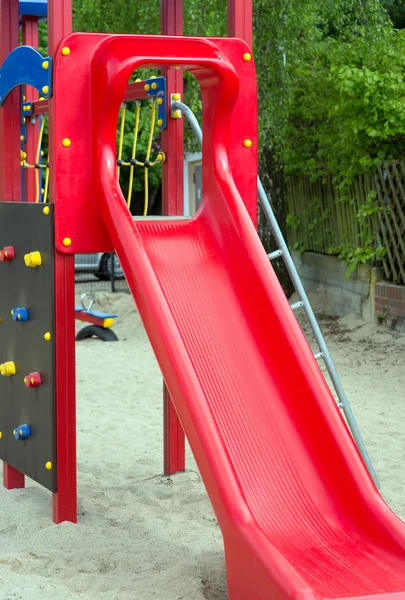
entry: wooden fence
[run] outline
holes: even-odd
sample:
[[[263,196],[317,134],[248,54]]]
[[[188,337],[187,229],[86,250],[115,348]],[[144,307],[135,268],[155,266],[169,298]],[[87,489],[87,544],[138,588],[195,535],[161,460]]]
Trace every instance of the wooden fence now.
[[[381,165],[375,173],[358,177],[350,186],[341,186],[334,184],[330,176],[326,180],[313,182],[307,177],[291,177],[287,186],[287,198],[288,212],[287,223],[288,239],[290,246],[299,250],[341,255],[357,252],[365,256],[368,250],[373,255],[375,263],[383,269],[385,278],[395,283],[405,284],[405,163],[396,161]]]

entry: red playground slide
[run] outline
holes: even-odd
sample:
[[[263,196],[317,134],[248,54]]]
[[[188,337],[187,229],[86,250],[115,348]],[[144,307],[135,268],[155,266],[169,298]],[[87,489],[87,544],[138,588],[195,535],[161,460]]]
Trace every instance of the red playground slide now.
[[[95,192],[102,221],[117,252],[215,510],[224,538],[229,600],[301,600],[335,598],[405,600],[405,525],[392,513],[376,490],[308,345],[282,291],[231,175],[228,152],[232,105],[238,86],[235,72],[211,41],[121,37],[101,43],[93,55],[94,115],[93,173],[97,173]],[[200,46],[211,59],[199,59],[199,72],[204,105],[203,206],[195,218],[188,220],[139,220],[134,222],[126,206],[116,176],[115,150],[116,116],[130,74],[136,67],[134,56],[145,62],[148,44],[163,56],[172,47],[176,49],[176,58],[159,59],[160,63],[182,60],[187,65],[188,56]]]
[[[405,525],[390,511],[375,488],[279,284],[239,195],[231,186],[224,190],[211,176],[202,211],[191,221],[133,221],[122,199],[104,203],[103,211],[109,231],[196,459],[223,532],[225,549],[230,600],[260,600],[326,598],[374,598],[405,600]]]

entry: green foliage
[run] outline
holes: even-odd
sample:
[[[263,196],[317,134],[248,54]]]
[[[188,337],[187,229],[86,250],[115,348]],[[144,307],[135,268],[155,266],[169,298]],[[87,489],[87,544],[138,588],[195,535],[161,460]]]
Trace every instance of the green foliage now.
[[[289,174],[306,174],[317,178],[329,173],[351,180],[357,175],[372,171],[382,161],[401,157],[405,149],[405,32],[394,31],[391,27],[370,45],[370,40],[365,36],[360,36],[349,43],[342,44],[332,38],[322,40],[317,47],[318,52],[295,70],[296,82],[293,106],[288,124],[284,158]]]

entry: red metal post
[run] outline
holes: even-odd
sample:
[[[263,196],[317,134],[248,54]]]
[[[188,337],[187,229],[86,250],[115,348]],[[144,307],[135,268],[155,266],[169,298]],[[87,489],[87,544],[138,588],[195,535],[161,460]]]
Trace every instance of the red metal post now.
[[[39,118],[33,114],[32,117],[28,117],[26,125],[26,138],[25,151],[27,155],[27,162],[35,163],[39,136]],[[22,34],[23,44],[38,48],[38,17],[24,16],[22,20]],[[24,178],[24,196],[26,201],[33,202],[40,196],[36,186],[40,187],[39,171],[32,169],[25,169]],[[30,86],[26,86],[25,95],[27,101],[32,101],[36,100],[38,96],[38,92]]]
[[[167,160],[163,166],[162,179],[162,201],[163,215],[184,215],[184,207],[183,173],[184,169],[184,132],[182,119],[175,120],[169,118],[168,127],[162,134],[162,148],[166,154]],[[168,475],[185,470],[185,436],[183,430],[167,388],[164,383],[164,473]],[[161,0],[161,33],[167,35],[183,35],[183,0]],[[183,98],[183,70],[168,69],[163,72],[167,79],[168,94],[179,93]]]
[[[56,251],[55,264],[56,298],[56,327],[54,343],[56,344],[56,403],[58,492],[53,494],[52,515],[54,523],[65,521],[77,522],[76,435],[75,358],[74,284],[74,256],[63,255]],[[49,1],[48,8],[49,55],[55,56],[63,38],[72,31],[72,0]],[[53,100],[49,98],[49,151],[50,173],[50,200],[55,201],[55,179],[57,175],[55,160],[55,146],[62,141],[56,139],[54,122],[55,116]],[[66,132],[67,138],[70,132]]]
[[[252,6],[252,0],[228,0],[228,37],[235,37],[245,40],[250,47],[252,47],[253,32]]]
[[[20,90],[15,90],[9,96],[0,110],[0,201],[21,201],[20,140]],[[19,45],[19,5],[18,0],[0,0],[0,63],[1,65],[10,52]],[[3,463],[3,486],[8,489],[23,488],[25,484],[24,474],[15,469],[6,463]]]

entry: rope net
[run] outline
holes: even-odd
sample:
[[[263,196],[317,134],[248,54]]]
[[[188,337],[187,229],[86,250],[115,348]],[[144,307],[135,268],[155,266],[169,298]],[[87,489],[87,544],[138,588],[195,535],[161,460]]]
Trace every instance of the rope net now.
[[[119,117],[119,122],[117,134],[117,177],[123,189],[128,188],[125,194],[128,207],[131,210],[135,187],[135,169],[139,168],[144,170],[143,180],[144,188],[143,216],[147,216],[149,207],[149,173],[150,169],[164,163],[166,159],[165,153],[157,151],[151,159],[156,126],[156,98],[148,99],[144,101],[137,101],[122,104]],[[20,154],[21,168],[26,169],[35,169],[35,202],[41,202],[45,203],[49,201],[49,157],[47,147],[47,115],[40,115],[39,120],[39,131],[36,152],[33,160],[21,149]],[[147,141],[144,161],[137,157],[137,151],[139,147],[139,138],[141,131],[141,111],[146,108],[145,105],[149,105],[150,109],[149,121],[147,135]],[[130,123],[133,119],[134,123],[132,128]],[[129,145],[130,153],[127,151]]]

